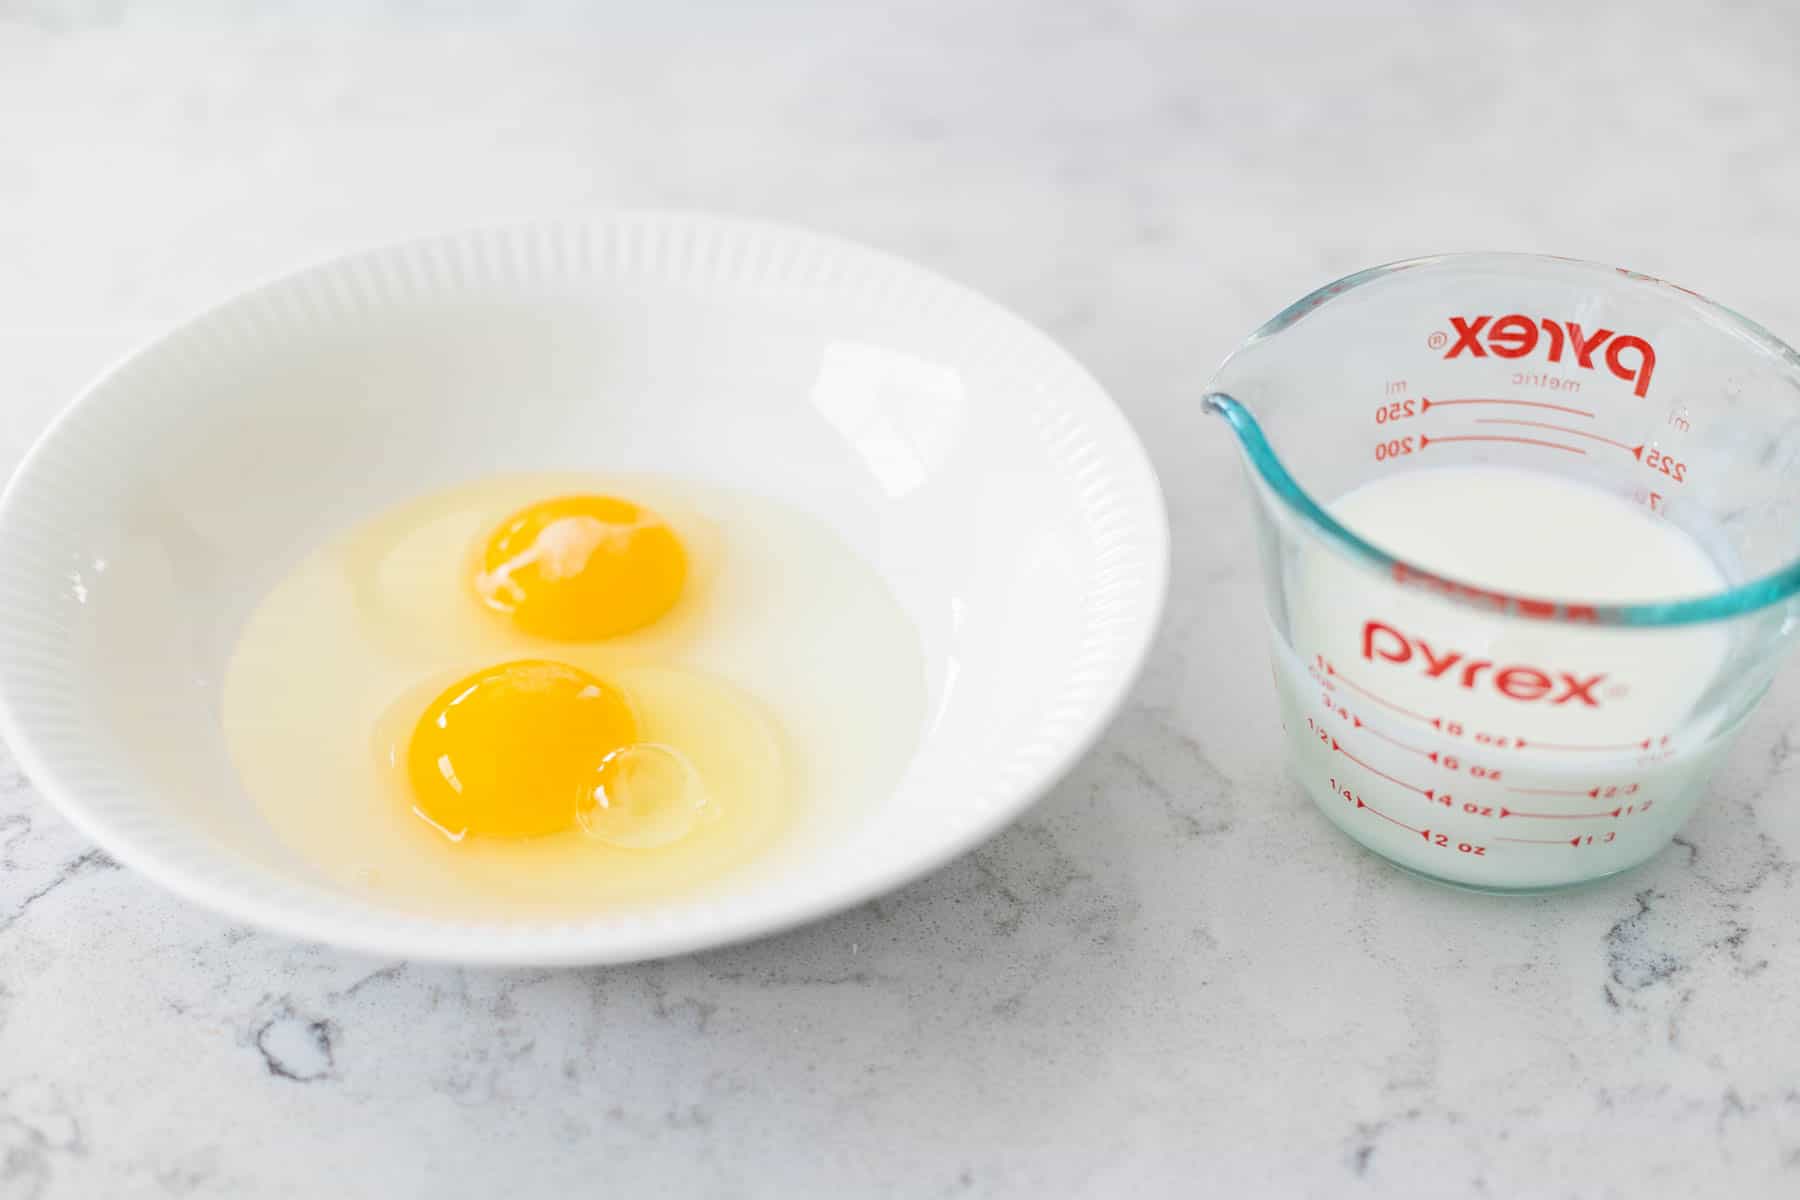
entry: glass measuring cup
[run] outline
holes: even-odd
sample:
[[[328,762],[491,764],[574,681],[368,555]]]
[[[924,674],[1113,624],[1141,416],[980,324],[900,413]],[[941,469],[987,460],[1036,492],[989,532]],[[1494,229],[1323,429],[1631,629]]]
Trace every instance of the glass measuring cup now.
[[[1237,433],[1258,520],[1279,705],[1296,775],[1325,815],[1355,840],[1404,868],[1443,882],[1497,892],[1533,892],[1592,881],[1633,867],[1664,848],[1695,808],[1721,755],[1769,685],[1800,610],[1800,355],[1758,326],[1688,290],[1621,269],[1534,255],[1472,254],[1413,260],[1360,272],[1311,293],[1256,331],[1217,371],[1204,403]],[[1684,531],[1717,563],[1731,585],[1702,596],[1624,604],[1479,587],[1395,556],[1332,517],[1330,502],[1373,480],[1434,467],[1474,464],[1525,467],[1599,486]]]

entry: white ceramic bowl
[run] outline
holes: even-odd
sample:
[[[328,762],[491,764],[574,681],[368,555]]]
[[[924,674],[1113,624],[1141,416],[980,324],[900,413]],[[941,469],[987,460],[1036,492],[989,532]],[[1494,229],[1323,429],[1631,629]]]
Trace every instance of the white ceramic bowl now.
[[[576,224],[476,231],[345,256],[256,289],[189,322],[112,369],[62,415],[21,466],[0,504],[0,725],[41,792],[108,853],[180,894],[229,916],[289,934],[383,954],[478,963],[616,962],[676,953],[766,933],[851,905],[918,876],[991,835],[1048,787],[1100,732],[1131,683],[1154,632],[1166,583],[1168,541],[1160,492],[1142,446],[1097,383],[1047,338],[982,297],[895,258],[814,234],[737,221],[669,215],[625,215]],[[488,473],[560,468],[651,471],[752,490],[819,515],[884,576],[918,627],[927,661],[928,727],[897,793],[797,867],[706,901],[568,922],[458,922],[383,910],[333,888],[275,840],[230,767],[218,719],[221,670],[255,601],[307,549],[361,517],[419,493]]]

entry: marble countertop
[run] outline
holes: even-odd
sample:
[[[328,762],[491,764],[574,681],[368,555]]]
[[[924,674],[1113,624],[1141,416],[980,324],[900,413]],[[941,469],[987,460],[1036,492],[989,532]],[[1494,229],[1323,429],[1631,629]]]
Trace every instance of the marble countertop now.
[[[1022,310],[1093,367],[1146,437],[1168,490],[1176,549],[1170,611],[1148,671],[1104,742],[1029,815],[989,844],[903,892],[783,937],[695,957],[609,970],[480,972],[363,959],[242,929],[167,897],[84,842],[0,759],[0,1196],[800,1195],[1794,1196],[1800,1188],[1800,665],[1788,670],[1678,844],[1629,876],[1567,896],[1505,901],[1438,890],[1389,869],[1341,838],[1284,779],[1247,513],[1229,440],[1196,407],[1198,386],[1234,341],[1305,289],[1356,267],[1440,249],[1517,248],[1614,261],[1685,282],[1798,337],[1800,11],[1791,6],[1570,3],[1495,5],[926,2],[880,11],[820,3],[518,6],[478,27],[293,2],[247,18],[216,4],[26,0],[0,6],[0,465],[11,466],[61,403],[114,356],[195,309],[296,261],[425,229],[624,205],[722,209],[821,226],[913,256]]]

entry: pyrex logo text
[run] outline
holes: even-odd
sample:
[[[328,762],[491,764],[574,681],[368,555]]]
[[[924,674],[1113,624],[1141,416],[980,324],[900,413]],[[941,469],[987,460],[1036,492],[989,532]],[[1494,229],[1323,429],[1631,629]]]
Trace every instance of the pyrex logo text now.
[[[1366,660],[1405,663],[1417,660],[1427,678],[1448,678],[1469,691],[1483,690],[1483,684],[1507,699],[1523,702],[1547,701],[1555,707],[1577,700],[1589,707],[1600,707],[1595,691],[1606,674],[1580,675],[1565,671],[1548,672],[1531,666],[1514,665],[1500,666],[1489,660],[1467,657],[1459,651],[1435,649],[1422,638],[1412,637],[1384,623],[1372,620],[1366,622],[1363,635],[1363,653]]]
[[[1466,351],[1473,357],[1523,358],[1535,351],[1541,336],[1548,340],[1548,362],[1562,362],[1565,344],[1581,368],[1594,369],[1594,354],[1604,347],[1603,360],[1609,371],[1620,380],[1631,382],[1636,396],[1646,396],[1657,357],[1647,340],[1601,328],[1587,334],[1577,322],[1557,322],[1548,318],[1536,319],[1515,313],[1496,318],[1486,315],[1470,318],[1450,317],[1455,338],[1444,358],[1455,358]]]

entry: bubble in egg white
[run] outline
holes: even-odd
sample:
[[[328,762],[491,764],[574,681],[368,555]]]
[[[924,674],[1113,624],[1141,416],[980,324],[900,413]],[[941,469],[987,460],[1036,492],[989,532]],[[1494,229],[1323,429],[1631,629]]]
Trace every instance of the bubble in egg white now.
[[[577,808],[577,821],[587,835],[606,844],[628,849],[651,849],[675,843],[694,831],[708,802],[704,782],[694,765],[679,751],[661,744],[641,743],[620,748],[606,755],[597,769],[593,787],[583,797]]]

